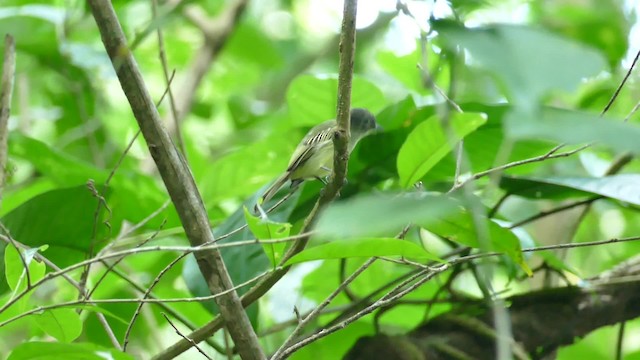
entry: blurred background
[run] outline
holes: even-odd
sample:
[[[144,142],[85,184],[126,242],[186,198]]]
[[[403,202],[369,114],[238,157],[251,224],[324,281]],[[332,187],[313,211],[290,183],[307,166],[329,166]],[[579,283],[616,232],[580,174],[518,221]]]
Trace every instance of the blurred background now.
[[[518,110],[547,105],[598,116],[617,88],[639,49],[638,3],[631,0],[488,0],[414,1],[368,0],[359,2],[352,106],[369,108],[387,132],[363,140],[350,161],[348,186],[341,195],[402,189],[397,167],[397,153],[414,126],[441,110],[446,97],[466,111],[488,114],[488,122],[464,141],[469,160],[468,175],[510,161],[539,156],[572,136],[571,130],[558,130],[561,138],[512,134],[502,124]],[[177,145],[183,149],[218,235],[230,230],[243,219],[231,219],[241,205],[283,171],[295,146],[311,126],[335,116],[339,31],[342,14],[342,0],[186,1],[113,0],[112,2],[153,99],[162,102],[158,108]],[[44,254],[62,268],[84,259],[89,248],[132,247],[154,234],[153,244],[187,244],[174,211],[141,136],[134,140],[138,127],[106,53],[86,1],[46,1],[4,0],[0,5],[0,34],[12,33],[17,43],[17,69],[10,123],[8,185],[4,190],[0,215],[17,240],[31,246],[50,245]],[[529,224],[517,233],[522,246],[597,240],[639,234],[640,224],[635,202],[620,196],[597,202],[583,215],[580,207]],[[293,318],[292,305],[305,309],[323,299],[339,282],[337,262],[328,261],[295,268],[251,314],[268,350],[274,351],[288,333],[273,330],[274,325]],[[506,175],[600,177],[622,151],[605,138],[603,144],[563,159],[530,164],[508,170]],[[576,250],[554,257],[574,283],[612,267],[640,251],[636,243]],[[508,197],[496,214],[503,220],[513,222],[576,199],[597,194],[567,186],[547,193]],[[147,306],[133,330],[133,354],[145,359],[178,339],[155,307]],[[360,336],[375,333],[369,316],[295,354],[295,358],[340,358]],[[187,261],[168,272],[154,291],[161,298],[201,295],[194,263]],[[117,267],[146,287],[176,255],[160,251],[128,258]],[[604,328],[559,353],[559,358],[611,358],[616,328]],[[451,309],[446,302],[431,309],[403,305],[385,315],[381,325],[390,333],[405,333],[428,317]],[[322,184],[310,183],[274,218],[299,228]],[[420,179],[428,191],[448,191],[455,177],[455,156],[446,156]],[[6,354],[24,339],[44,339],[43,331],[25,321],[0,328],[0,354]],[[268,268],[260,249],[243,255],[225,254],[237,282]],[[605,120],[623,122],[638,101],[638,77],[632,73]],[[394,264],[382,263],[371,268],[353,286],[361,296],[378,287],[386,277],[407,272]],[[95,291],[97,298],[128,298],[140,295],[124,278],[110,273]],[[496,273],[497,288],[510,294],[542,286],[542,277],[511,284],[519,270],[506,267]],[[211,320],[212,307],[192,302],[170,305],[196,326]],[[78,294],[60,282],[33,293],[31,302],[61,302]],[[119,319],[111,325],[121,338],[137,304],[102,305]],[[485,178],[478,181],[483,204],[493,206],[509,188],[509,183],[497,186]],[[86,315],[81,340],[110,346],[94,316]],[[640,358],[638,321],[627,323],[626,358]],[[470,296],[482,296],[471,274],[456,279],[455,289]],[[108,205],[95,220],[96,197],[85,187],[90,178]],[[440,283],[433,281],[411,295],[416,298],[434,297]],[[633,159],[621,173],[639,173],[640,163]],[[115,173],[111,174],[130,141],[135,140]],[[10,296],[10,286],[3,281],[0,286],[3,299]],[[154,217],[130,233],[131,227],[158,211]],[[409,236],[426,244],[425,233]],[[169,78],[173,96],[164,96]],[[636,126],[639,118],[635,114],[627,121]],[[182,356],[196,356],[193,349]]]

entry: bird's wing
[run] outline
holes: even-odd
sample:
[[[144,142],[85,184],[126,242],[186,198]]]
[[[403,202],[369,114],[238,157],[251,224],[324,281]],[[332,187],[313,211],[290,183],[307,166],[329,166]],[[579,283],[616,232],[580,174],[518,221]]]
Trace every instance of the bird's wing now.
[[[292,172],[306,162],[317,150],[333,143],[333,135],[336,122],[333,119],[320,124],[310,130],[300,143],[291,158],[287,171]]]

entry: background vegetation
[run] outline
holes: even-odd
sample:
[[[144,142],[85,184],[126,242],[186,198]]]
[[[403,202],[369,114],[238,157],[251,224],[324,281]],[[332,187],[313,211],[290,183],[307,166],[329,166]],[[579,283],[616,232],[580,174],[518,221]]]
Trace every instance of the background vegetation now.
[[[351,107],[365,107],[374,113],[385,131],[364,139],[349,158],[348,181],[337,199],[316,216],[312,235],[304,225],[322,188],[321,182],[309,182],[261,221],[242,208],[251,209],[262,189],[285,169],[291,152],[310,127],[336,115],[341,1],[181,1],[113,0],[113,7],[127,38],[132,53],[166,127],[190,166],[212,226],[230,275],[240,295],[283,268],[283,255],[292,244],[310,239],[305,250],[287,260],[288,273],[246,311],[266,355],[278,354],[294,344],[297,359],[380,358],[408,359],[477,357],[640,358],[637,262],[640,234],[640,179],[637,75],[633,70],[637,48],[637,10],[633,1],[603,0],[567,1],[360,1]],[[11,34],[16,42],[16,67],[9,122],[8,156],[1,208],[0,355],[9,359],[100,358],[108,351],[113,358],[233,358],[234,349],[228,334],[208,327],[219,311],[198,267],[176,211],[155,166],[103,44],[89,4],[83,1],[45,1],[7,0],[0,5],[0,35]],[[185,337],[204,341],[194,347]],[[485,339],[472,344],[464,336]]]

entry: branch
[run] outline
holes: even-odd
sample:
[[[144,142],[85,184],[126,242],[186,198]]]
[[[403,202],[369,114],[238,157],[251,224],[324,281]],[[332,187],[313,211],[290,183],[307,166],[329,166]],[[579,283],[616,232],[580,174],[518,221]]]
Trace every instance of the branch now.
[[[162,313],[163,316],[175,331],[178,335],[187,341],[191,342],[193,347],[195,347],[201,355],[203,355],[206,359],[211,360],[213,359],[210,357],[192,340],[183,335],[178,329],[171,321],[168,316],[164,313]]]
[[[508,299],[513,331],[513,340],[525,351],[535,358],[547,358],[545,355],[557,350],[560,346],[572,343],[595,329],[640,316],[640,281],[638,281],[640,259],[636,258],[621,268],[615,269],[587,281],[585,287],[567,287],[543,290],[515,296]],[[485,359],[496,358],[494,344],[494,332],[487,333],[486,329],[493,329],[491,323],[492,315],[482,300],[458,306],[456,310],[439,316],[422,325],[405,335],[392,338],[384,335],[360,339],[344,358],[349,359],[367,358],[365,354],[413,353],[425,358],[434,359],[447,359],[452,358],[450,350],[457,350],[457,358],[472,358]],[[474,314],[471,320],[466,314],[470,312]]]
[[[6,183],[6,171],[8,152],[7,153],[8,133],[8,122],[10,115],[11,102],[15,75],[16,62],[15,41],[11,35],[7,34],[5,37],[5,48],[3,60],[2,77],[0,81],[0,195]]]
[[[196,246],[215,240],[209,226],[208,216],[191,173],[163,127],[157,110],[149,94],[133,56],[128,49],[125,37],[110,1],[106,0],[90,0],[89,4],[100,31],[105,48],[112,62],[124,92],[127,97],[156,165],[174,204],[191,245]],[[237,292],[232,291],[216,299],[220,312],[239,351],[240,356],[244,359],[261,359],[265,358],[255,333],[240,301]],[[219,251],[214,249],[196,254],[196,260],[212,294],[222,293],[233,286]]]
[[[355,51],[355,25],[357,0],[345,0],[344,13],[339,45],[340,55],[337,108],[337,116],[338,128],[334,141],[334,165],[332,179],[322,192],[314,207],[305,220],[301,233],[307,233],[312,226],[320,210],[332,202],[339,192],[345,182],[348,159],[348,145],[350,130],[350,111],[351,89]],[[258,300],[278,281],[288,272],[290,266],[275,269],[241,297],[242,305],[246,307]],[[197,343],[210,336],[222,326],[222,320],[217,318],[187,336]],[[181,340],[152,359],[158,360],[171,359],[190,348],[189,341]],[[309,234],[294,243],[283,256],[281,264],[304,249],[309,239]]]

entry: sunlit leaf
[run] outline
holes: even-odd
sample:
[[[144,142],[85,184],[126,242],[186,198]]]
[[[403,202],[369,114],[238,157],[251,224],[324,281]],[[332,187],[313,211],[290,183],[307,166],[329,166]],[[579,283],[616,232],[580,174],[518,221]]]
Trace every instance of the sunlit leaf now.
[[[15,293],[19,293],[27,288],[27,272],[25,268],[25,263],[28,268],[29,278],[32,284],[40,280],[44,276],[45,268],[45,264],[34,259],[34,257],[38,250],[37,248],[26,250],[21,250],[22,257],[18,254],[18,250],[13,245],[7,245],[4,251],[4,256],[5,274],[8,285]]]
[[[76,360],[103,360],[107,359],[120,360],[134,360],[132,356],[114,349],[103,348],[93,344],[85,343],[67,343],[30,341],[17,346],[13,350],[9,355],[7,360],[34,360],[32,359],[45,360],[72,359]]]
[[[439,119],[437,116],[432,117],[417,126],[409,135],[400,150],[398,155],[397,162],[398,171],[401,185],[406,188],[412,185],[418,181],[432,168],[451,151],[456,142],[460,140],[486,122],[486,118],[483,114],[471,113],[453,113],[450,118],[451,130],[450,136],[443,128]]]
[[[292,123],[298,126],[314,126],[323,121],[336,118],[337,87],[338,81],[336,76],[328,76],[322,77],[307,75],[303,75],[298,77],[291,83],[287,92],[287,102],[289,106],[289,112]],[[352,88],[351,103],[352,108],[360,107],[365,108],[375,114],[386,104],[384,95],[374,83],[354,75]]]
[[[71,342],[77,338],[82,333],[82,321],[79,314],[74,309],[64,308],[46,310],[40,314],[34,315],[34,323],[46,333],[51,336],[62,342]]]
[[[289,236],[291,227],[291,224],[275,222],[267,219],[262,219],[257,216],[253,216],[245,206],[244,210],[245,218],[251,231],[258,240],[275,240],[284,238]],[[265,252],[274,267],[277,265],[284,254],[284,251],[287,246],[287,242],[283,242],[279,243],[263,243],[262,245]]]

